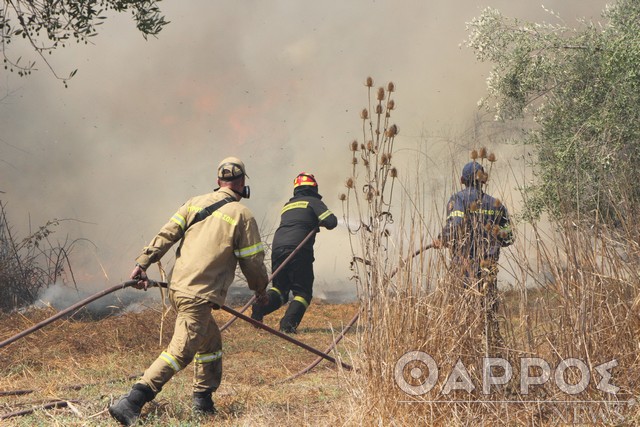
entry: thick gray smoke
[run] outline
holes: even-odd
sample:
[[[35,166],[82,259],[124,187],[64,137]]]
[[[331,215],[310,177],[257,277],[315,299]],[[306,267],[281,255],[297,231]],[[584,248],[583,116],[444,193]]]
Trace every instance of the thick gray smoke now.
[[[254,211],[268,243],[278,222],[280,206],[291,196],[293,178],[302,171],[316,174],[325,202],[341,217],[339,196],[350,170],[348,142],[361,136],[359,112],[367,103],[364,81],[370,74],[378,86],[393,80],[397,88],[394,122],[400,126],[395,162],[408,177],[417,154],[424,157],[424,179],[442,184],[466,157],[472,140],[453,140],[447,136],[462,133],[476,114],[476,101],[483,96],[488,66],[476,63],[472,52],[459,46],[466,36],[465,24],[489,5],[521,20],[554,20],[537,1],[491,0],[407,0],[333,0],[310,2],[291,0],[224,2],[198,1],[160,3],[170,23],[157,39],[144,40],[127,15],[107,19],[93,45],[68,47],[51,55],[52,64],[62,75],[78,67],[79,71],[65,90],[40,61],[39,71],[24,80],[5,71],[0,88],[6,95],[0,100],[0,191],[15,232],[23,236],[51,218],[72,218],[80,221],[65,222],[54,237],[86,238],[92,242],[71,254],[76,276],[89,292],[125,281],[140,250],[186,199],[215,187],[215,166],[224,156],[235,155],[246,161],[253,197],[245,203]],[[353,292],[348,269],[350,252],[344,227],[318,235],[316,248],[318,296]],[[606,2],[592,0],[548,0],[544,5],[562,15],[569,26],[577,25],[576,16],[598,19]],[[424,144],[424,135],[442,136]],[[9,53],[30,57],[27,49]]]

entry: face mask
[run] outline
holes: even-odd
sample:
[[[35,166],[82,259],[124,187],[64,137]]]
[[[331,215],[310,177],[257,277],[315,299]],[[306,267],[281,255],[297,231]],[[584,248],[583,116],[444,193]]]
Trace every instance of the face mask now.
[[[248,186],[244,186],[242,192],[238,192],[238,191],[232,189],[232,191],[243,198],[249,199],[250,197],[250,187]]]
[[[248,186],[244,186],[241,194],[243,198],[249,199],[250,197],[250,187]]]

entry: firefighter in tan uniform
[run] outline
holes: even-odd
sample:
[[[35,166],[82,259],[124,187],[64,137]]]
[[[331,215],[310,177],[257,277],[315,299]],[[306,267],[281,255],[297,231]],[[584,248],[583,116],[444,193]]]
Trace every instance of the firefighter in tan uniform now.
[[[174,334],[168,346],[144,373],[128,394],[109,407],[110,414],[124,425],[131,425],[137,420],[145,403],[151,401],[173,375],[193,361],[195,365],[193,391],[193,410],[205,413],[216,413],[211,395],[220,385],[222,373],[222,344],[220,331],[210,311],[224,304],[228,289],[234,278],[235,270],[238,262],[250,289],[254,291],[258,299],[264,299],[268,278],[264,262],[264,250],[256,221],[249,209],[238,202],[241,198],[249,198],[249,187],[245,185],[245,166],[239,159],[231,157],[223,160],[218,167],[218,189],[211,193],[194,197],[186,202],[162,228],[137,259],[131,278],[139,280],[137,287],[146,289],[149,283],[145,271],[153,263],[159,261],[172,245],[180,241],[169,287],[169,298],[177,313]]]

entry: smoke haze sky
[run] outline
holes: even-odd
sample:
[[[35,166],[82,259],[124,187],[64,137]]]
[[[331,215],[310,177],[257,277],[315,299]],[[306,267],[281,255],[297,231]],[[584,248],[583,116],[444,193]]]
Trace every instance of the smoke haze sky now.
[[[330,0],[316,2],[289,0],[216,2],[197,0],[187,2],[165,1],[159,4],[170,23],[157,37],[145,41],[128,15],[108,17],[90,46],[73,45],[52,54],[51,61],[61,75],[79,69],[66,90],[39,61],[39,70],[26,79],[2,70],[0,88],[6,95],[0,102],[0,189],[14,233],[20,236],[54,218],[74,218],[58,229],[56,237],[86,238],[94,243],[77,246],[72,260],[81,284],[98,288],[126,280],[136,255],[187,198],[215,187],[215,165],[226,156],[235,155],[246,161],[253,197],[244,201],[255,213],[267,242],[278,223],[280,206],[290,197],[292,180],[301,170],[316,174],[324,200],[339,217],[342,212],[337,197],[350,170],[348,142],[361,138],[359,112],[367,103],[364,79],[372,75],[376,87],[392,80],[396,86],[394,122],[401,128],[395,148],[419,149],[435,165],[441,153],[466,161],[469,145],[449,145],[444,138],[438,144],[421,146],[423,136],[457,131],[473,120],[478,99],[484,95],[488,66],[476,62],[472,51],[460,46],[467,34],[465,24],[489,5],[509,16],[531,21],[555,21],[536,0]],[[320,282],[347,282],[348,253],[344,228],[318,235],[316,279]],[[578,26],[577,17],[598,20],[606,2],[591,0],[544,0],[544,6],[558,13],[568,26]],[[426,179],[449,174],[450,157],[443,167],[426,169]],[[20,54],[27,59],[33,55],[26,49]]]

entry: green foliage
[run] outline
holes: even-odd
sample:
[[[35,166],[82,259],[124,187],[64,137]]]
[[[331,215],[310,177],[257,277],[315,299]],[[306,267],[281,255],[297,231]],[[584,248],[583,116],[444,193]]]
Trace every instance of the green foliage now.
[[[17,39],[25,39],[45,63],[56,77],[66,83],[78,70],[73,71],[66,77],[59,77],[44,55],[51,54],[55,49],[67,47],[68,43],[73,42],[87,44],[89,39],[98,34],[97,27],[102,24],[110,10],[118,12],[131,12],[138,29],[144,37],[157,35],[168,22],[161,14],[157,3],[161,0],[45,0],[41,1],[23,0],[3,0],[0,4],[0,40],[5,69],[23,76],[29,75],[35,68],[35,61],[21,63],[21,56],[14,60],[8,53],[10,44]]]
[[[640,137],[640,38],[640,5],[637,1],[621,0],[604,12],[602,24],[583,22],[580,29],[570,29],[563,25],[528,23],[506,18],[495,10],[487,9],[468,25],[470,35],[465,44],[474,50],[478,60],[493,63],[493,69],[488,80],[488,97],[481,102],[487,108],[495,111],[497,120],[507,120],[531,116],[536,122],[526,141],[536,147],[534,162],[535,180],[526,186],[528,215],[535,218],[544,210],[556,217],[565,215],[589,221],[596,217],[615,224],[628,212],[635,211],[640,204],[640,191],[634,183],[640,181]]]

